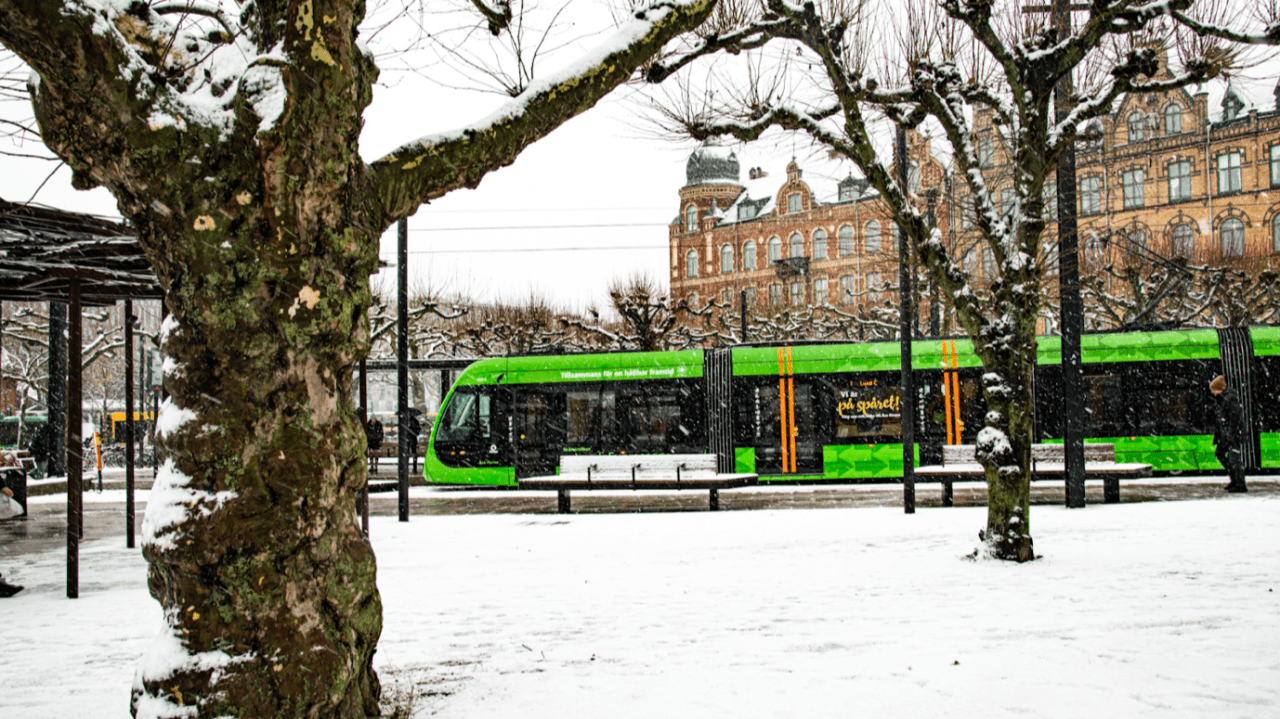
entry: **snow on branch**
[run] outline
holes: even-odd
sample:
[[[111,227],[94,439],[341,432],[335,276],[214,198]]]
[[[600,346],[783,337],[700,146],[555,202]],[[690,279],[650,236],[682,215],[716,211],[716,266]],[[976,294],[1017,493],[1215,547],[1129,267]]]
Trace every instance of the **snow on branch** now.
[[[424,137],[371,164],[375,183],[383,206],[385,226],[412,213],[423,203],[461,187],[475,187],[488,172],[513,162],[522,149],[587,109],[633,76],[634,72],[661,51],[666,42],[700,25],[714,9],[717,0],[666,0],[641,9],[608,40],[563,70],[530,85],[523,93],[480,122],[448,133]]]

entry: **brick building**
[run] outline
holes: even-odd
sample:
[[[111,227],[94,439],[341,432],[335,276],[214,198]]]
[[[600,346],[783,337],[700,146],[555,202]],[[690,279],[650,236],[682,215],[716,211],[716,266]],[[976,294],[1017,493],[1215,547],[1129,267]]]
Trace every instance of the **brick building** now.
[[[736,154],[725,148],[705,146],[692,153],[686,165],[686,185],[680,189],[681,212],[669,228],[672,296],[688,298],[700,306],[713,298],[736,306],[744,289],[750,306],[759,311],[786,304],[847,306],[880,299],[876,290],[897,281],[898,231],[879,195],[864,180],[850,176],[838,183],[834,202],[819,201],[794,158],[783,174],[772,174],[761,168],[750,168],[744,182]],[[912,185],[921,196],[940,194],[946,182],[944,166],[929,154],[929,139],[913,132],[909,138],[908,152]],[[938,223],[945,234],[947,218],[939,212]]]
[[[1280,84],[1267,110],[1243,96],[1235,87],[1218,85],[1218,112],[1211,113],[1209,87],[1125,96],[1113,114],[1090,123],[1077,155],[1079,230],[1085,271],[1097,262],[1126,262],[1132,255],[1108,240],[1120,234],[1166,257],[1184,256],[1194,263],[1217,263],[1242,258],[1280,259]],[[896,229],[876,192],[853,176],[838,183],[835,202],[819,202],[795,160],[777,178],[755,167],[741,181],[737,156],[723,148],[703,147],[691,154],[686,169],[687,183],[680,191],[681,212],[669,229],[672,296],[737,302],[737,290],[746,290],[756,311],[767,311],[770,305],[829,303],[838,306],[880,300],[873,288],[897,281]],[[930,154],[929,138],[910,132],[908,152],[917,195],[936,197],[935,220],[961,262],[979,282],[994,276],[995,263],[968,219],[963,184],[949,181],[947,168]],[[975,143],[997,206],[1009,207],[1008,149],[989,112],[978,112],[974,122]],[[1056,225],[1050,223],[1043,244],[1053,248]],[[1166,57],[1161,55],[1158,77],[1168,77]]]

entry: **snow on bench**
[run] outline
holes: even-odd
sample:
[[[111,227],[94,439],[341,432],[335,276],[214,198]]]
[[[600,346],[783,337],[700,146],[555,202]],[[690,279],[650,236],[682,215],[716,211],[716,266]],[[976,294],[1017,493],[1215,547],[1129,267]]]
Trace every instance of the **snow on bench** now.
[[[710,511],[719,510],[718,491],[754,484],[758,476],[754,474],[722,474],[717,472],[717,459],[715,454],[665,454],[661,455],[562,455],[560,461],[560,474],[552,476],[526,478],[518,481],[521,489],[555,489],[558,493],[558,512],[568,513],[570,507],[569,490],[619,489],[706,490],[710,492]]]
[[[1139,463],[1116,463],[1113,443],[1084,443],[1086,478],[1102,479],[1104,483],[1104,503],[1116,503],[1120,501],[1120,479],[1151,477],[1152,465]],[[943,447],[943,464],[917,467],[913,472],[918,479],[940,481],[943,486],[943,506],[953,506],[953,483],[957,481],[974,481],[985,477],[985,469],[976,461],[974,445],[948,445]],[[1036,444],[1032,445],[1033,479],[1066,479],[1064,444]]]

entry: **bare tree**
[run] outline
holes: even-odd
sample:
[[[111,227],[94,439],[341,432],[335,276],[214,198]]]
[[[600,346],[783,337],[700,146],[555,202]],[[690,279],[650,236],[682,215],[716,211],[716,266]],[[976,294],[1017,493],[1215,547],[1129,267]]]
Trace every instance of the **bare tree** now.
[[[164,287],[169,318],[162,330],[169,396],[159,421],[168,459],[158,473],[143,528],[150,592],[163,606],[166,629],[141,667],[131,700],[135,716],[320,716],[344,719],[379,715],[379,683],[371,663],[382,624],[374,558],[352,508],[365,479],[365,436],[350,402],[354,364],[370,349],[370,288],[381,232],[425,203],[462,187],[475,187],[488,172],[511,163],[525,147],[594,105],[679,35],[703,23],[716,0],[672,0],[636,6],[624,25],[562,70],[531,81],[499,111],[472,126],[416,139],[372,163],[358,155],[358,138],[379,70],[361,38],[366,4],[349,0],[187,1],[0,0],[0,42],[33,70],[30,90],[41,140],[72,169],[75,188],[105,187],[113,194]],[[469,24],[487,31],[459,37],[456,47],[509,31],[515,20],[504,2],[485,2]],[[422,3],[395,15],[414,25]]]
[[[1106,114],[1125,93],[1166,91],[1212,78],[1237,62],[1238,54],[1219,42],[1194,43],[1173,14],[1189,9],[1194,0],[1158,3],[1124,0],[1093,4],[1068,27],[1055,28],[1047,15],[1022,14],[1020,3],[977,0],[872,4],[852,1],[791,3],[768,0],[752,19],[706,37],[651,67],[647,77],[658,80],[685,69],[685,86],[692,86],[690,71],[706,74],[700,90],[675,95],[698,100],[661,107],[667,126],[697,140],[726,135],[749,142],[773,127],[805,134],[817,144],[856,163],[881,197],[934,283],[950,298],[957,322],[971,338],[984,370],[985,425],[978,435],[978,456],[985,468],[990,500],[983,538],[985,556],[1023,561],[1035,558],[1029,514],[1030,451],[1033,441],[1032,380],[1045,265],[1041,246],[1050,218],[1047,195],[1058,161],[1090,119]],[[901,184],[882,121],[902,129],[934,128],[945,138],[965,194],[972,200],[974,225],[999,274],[983,291],[938,233],[929,229],[911,186]],[[767,59],[786,79],[745,88],[722,56],[711,66],[701,60],[725,54]],[[988,120],[1008,167],[1006,194],[997,201],[986,170],[992,165],[987,146],[975,140],[975,121]],[[1080,89],[1064,99],[1064,116],[1056,116],[1054,86],[1075,71]],[[1159,65],[1159,47],[1194,47],[1199,52],[1185,53],[1179,68]],[[868,38],[867,22],[872,19],[883,35]],[[868,41],[884,52],[868,52]]]

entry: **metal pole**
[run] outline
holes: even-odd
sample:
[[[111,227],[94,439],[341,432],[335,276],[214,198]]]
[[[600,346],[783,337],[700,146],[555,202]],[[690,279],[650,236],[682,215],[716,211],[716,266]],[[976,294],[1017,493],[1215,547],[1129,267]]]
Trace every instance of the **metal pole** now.
[[[67,303],[50,301],[49,308],[48,414],[47,429],[51,451],[47,464],[46,477],[64,476],[66,472],[65,456],[66,424],[67,320]]]
[[[398,429],[398,471],[399,521],[406,523],[409,519],[408,483],[409,462],[408,393],[408,343],[407,236],[407,219],[401,219],[398,223],[397,320],[397,379],[398,409],[397,413]]]
[[[135,425],[133,408],[134,404],[133,316],[131,300],[125,300],[124,307],[125,407],[126,467],[126,547],[135,548],[135,474],[134,435]]]
[[[1056,173],[1059,239],[1059,278],[1062,325],[1062,350],[1061,354],[1063,401],[1064,456],[1066,480],[1065,503],[1068,508],[1081,508],[1085,506],[1085,465],[1083,445],[1083,425],[1084,403],[1081,345],[1083,310],[1080,295],[1078,242],[1076,212],[1076,167],[1074,145],[1068,145],[1059,160]],[[1055,117],[1058,122],[1064,121],[1071,109],[1072,78],[1069,72],[1055,87]],[[1061,41],[1070,35],[1070,0],[1055,0],[1053,7],[1054,21]]]
[[[361,358],[359,369],[360,373],[359,390],[359,409],[358,413],[363,431],[367,430],[368,424],[367,391],[367,358]],[[366,481],[362,489],[360,499],[362,529],[367,537],[369,533],[369,505],[368,474],[366,470]],[[368,463],[366,458],[366,469]]]
[[[907,247],[911,240],[908,234],[899,230],[900,336],[901,370],[901,402],[903,465],[903,507],[905,513],[912,514],[915,510],[914,445],[914,421],[916,405],[912,369],[913,296],[914,292],[910,252]],[[897,166],[899,183],[903,193],[904,202],[909,202],[909,189],[906,130],[899,127],[897,133]]]
[[[72,278],[69,283],[67,355],[67,372],[65,414],[67,429],[65,438],[67,490],[67,598],[78,598],[79,542],[83,536],[82,487],[81,403],[81,304],[79,278]]]
[[[745,344],[748,340],[747,333],[747,314],[748,310],[747,303],[747,293],[745,289],[740,291],[740,301],[742,310],[741,319],[741,342]]]

